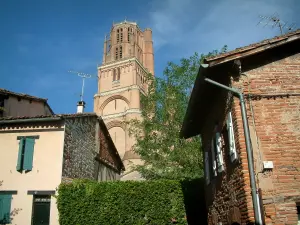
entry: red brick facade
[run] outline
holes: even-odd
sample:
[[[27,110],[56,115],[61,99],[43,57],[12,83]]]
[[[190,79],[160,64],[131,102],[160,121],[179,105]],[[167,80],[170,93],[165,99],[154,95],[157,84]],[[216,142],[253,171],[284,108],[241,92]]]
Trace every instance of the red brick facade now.
[[[299,31],[297,31],[293,42],[285,43],[280,46],[275,46],[268,50],[263,50],[258,53],[247,55],[247,51],[254,51],[252,47],[244,53],[245,57],[236,53],[226,53],[225,57],[232,57],[221,62],[220,56],[206,61],[212,68],[205,76],[225,85],[234,87],[244,93],[252,147],[256,182],[257,187],[261,192],[261,199],[263,218],[266,225],[272,224],[281,225],[296,225],[298,221],[297,207],[300,203],[300,50]],[[196,82],[199,90],[206,90],[202,92],[195,90],[192,95],[185,121],[191,121],[189,125],[183,124],[183,136],[188,137],[200,132],[204,152],[209,152],[210,161],[210,181],[206,188],[206,201],[208,212],[208,224],[231,224],[235,222],[246,224],[254,221],[254,213],[251,192],[243,123],[241,115],[239,98],[233,98],[225,91],[218,87],[208,87],[212,90],[206,89],[208,84]],[[224,164],[224,171],[218,172],[217,177],[213,175],[211,166],[212,162],[211,141],[216,131],[221,132]],[[232,114],[235,142],[238,159],[232,163],[229,156],[228,135],[226,128],[226,116],[230,110]],[[275,168],[267,170],[263,168],[263,161],[272,161]],[[189,113],[189,111],[203,110],[204,107],[210,108],[202,115]],[[231,69],[235,66],[232,58],[240,59],[239,69]],[[198,102],[197,98],[205,98],[209,96],[212,107],[206,101]],[[194,118],[198,116],[206,117],[202,121]],[[187,131],[198,126],[198,131]]]
[[[298,53],[248,71],[249,82],[239,82],[243,87],[245,94],[249,91],[254,95],[247,103],[250,130],[254,130],[251,136],[252,141],[256,173],[261,172],[257,176],[258,186],[262,191],[262,195],[265,211],[265,216],[266,224],[297,224],[297,212],[296,203],[300,201],[300,115],[300,54]],[[273,161],[274,165],[274,169],[270,171],[264,171],[261,165],[263,161]],[[252,106],[252,113],[249,107]]]
[[[296,54],[280,60],[275,61],[254,69],[247,71],[246,76],[241,76],[238,81],[233,81],[233,86],[237,88],[241,88],[245,94],[250,132],[253,151],[257,185],[262,191],[264,214],[266,224],[297,224],[297,210],[296,205],[300,200],[300,54]],[[254,217],[250,187],[250,183],[246,150],[239,100],[235,98],[231,110],[234,116],[234,125],[237,149],[239,156],[239,162],[233,164],[228,158],[228,149],[225,142],[223,151],[225,162],[225,171],[212,180],[206,191],[212,196],[208,198],[210,224],[216,224],[217,221],[226,224],[234,220],[243,224],[249,221],[253,221]],[[272,161],[274,165],[274,170],[263,170],[263,161]],[[224,122],[219,122],[223,132],[223,139],[226,143],[226,135]],[[236,206],[234,213],[230,211]]]

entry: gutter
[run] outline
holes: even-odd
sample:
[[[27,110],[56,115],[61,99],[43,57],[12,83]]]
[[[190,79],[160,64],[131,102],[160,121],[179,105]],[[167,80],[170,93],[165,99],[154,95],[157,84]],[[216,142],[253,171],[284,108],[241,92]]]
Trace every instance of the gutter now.
[[[211,84],[219,87],[231,92],[239,98],[243,123],[245,140],[246,144],[246,148],[248,164],[250,180],[252,198],[254,211],[255,223],[257,225],[262,225],[262,218],[260,204],[258,200],[258,194],[256,185],[254,168],[253,161],[253,156],[251,143],[250,134],[247,117],[246,113],[246,109],[244,99],[244,95],[236,89],[227,86],[219,83],[208,78],[204,78],[204,81]],[[206,64],[201,66],[205,67],[203,68],[208,68],[208,64]]]
[[[48,118],[35,118],[21,119],[5,120],[0,120],[0,124],[14,124],[19,123],[36,122],[44,122],[59,121],[63,119],[60,117],[50,117]]]

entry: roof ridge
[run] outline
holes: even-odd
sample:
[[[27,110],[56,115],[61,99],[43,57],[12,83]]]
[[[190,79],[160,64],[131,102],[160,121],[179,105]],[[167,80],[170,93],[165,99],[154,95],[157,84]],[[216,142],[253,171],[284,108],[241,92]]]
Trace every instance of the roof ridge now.
[[[206,63],[207,62],[210,62],[221,58],[239,53],[255,48],[257,48],[264,45],[269,44],[285,39],[287,39],[292,36],[298,34],[300,34],[300,29],[298,29],[296,30],[282,35],[276,36],[275,36],[272,38],[265,39],[261,41],[249,44],[250,45],[243,46],[230,51],[218,54],[219,55],[212,56],[205,58]]]
[[[94,116],[99,116],[94,112],[87,112],[85,113],[79,113],[67,114],[63,114],[45,115],[28,116],[12,117],[14,116],[6,117],[0,117],[0,121],[7,120],[12,120],[27,119],[31,119],[48,118],[68,118],[77,117]]]
[[[15,92],[2,88],[0,88],[0,94],[2,93],[4,94],[16,96],[18,97],[30,99],[40,101],[47,102],[48,99],[46,98],[37,97],[32,95],[21,93]]]

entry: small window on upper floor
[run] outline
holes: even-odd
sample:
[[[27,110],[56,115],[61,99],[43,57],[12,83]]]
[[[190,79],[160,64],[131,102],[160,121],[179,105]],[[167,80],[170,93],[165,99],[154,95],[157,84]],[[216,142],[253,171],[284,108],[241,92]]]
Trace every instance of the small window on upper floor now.
[[[123,29],[121,27],[120,40],[122,43],[123,41]]]
[[[0,117],[3,117],[4,113],[4,97],[3,99],[0,95]]]
[[[118,70],[117,75],[117,80],[120,80],[121,69],[119,68],[117,68],[117,72]]]
[[[116,79],[116,69],[113,69],[113,81],[117,80]]]
[[[117,29],[117,43],[119,43],[119,39],[120,35],[119,33],[119,29]]]
[[[118,57],[118,48],[116,48],[115,54],[115,58],[117,61]]]
[[[19,142],[19,150],[18,154],[17,165],[16,167],[17,171],[22,172],[23,170],[27,171],[31,171],[33,167],[33,155],[34,151],[35,139],[30,137],[22,137]]]
[[[122,59],[122,46],[120,46],[120,51],[119,58]]]

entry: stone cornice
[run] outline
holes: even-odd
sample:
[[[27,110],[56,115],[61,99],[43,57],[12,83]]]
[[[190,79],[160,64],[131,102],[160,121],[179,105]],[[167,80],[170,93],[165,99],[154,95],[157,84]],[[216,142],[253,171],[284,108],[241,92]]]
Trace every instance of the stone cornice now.
[[[130,90],[137,90],[141,91],[144,95],[146,95],[144,91],[145,90],[143,90],[137,85],[131,85],[131,86],[120,88],[108,91],[102,92],[100,94],[96,94],[95,93],[94,98],[99,97],[106,96],[119,93],[122,92],[124,92]]]
[[[125,116],[129,114],[141,114],[141,110],[136,108],[134,109],[129,109],[125,111],[120,113],[112,114],[104,116],[101,116],[103,120],[108,119],[116,118]]]
[[[123,64],[135,62],[143,69],[145,73],[149,73],[149,72],[139,61],[136,57],[132,57],[134,58],[125,59],[111,62],[101,66],[98,66],[98,69],[101,70],[112,68]]]

